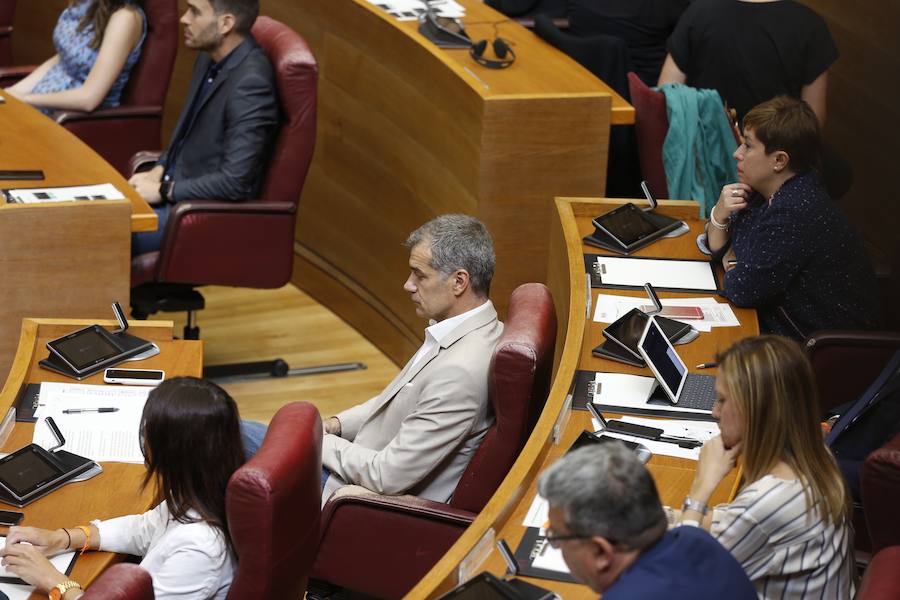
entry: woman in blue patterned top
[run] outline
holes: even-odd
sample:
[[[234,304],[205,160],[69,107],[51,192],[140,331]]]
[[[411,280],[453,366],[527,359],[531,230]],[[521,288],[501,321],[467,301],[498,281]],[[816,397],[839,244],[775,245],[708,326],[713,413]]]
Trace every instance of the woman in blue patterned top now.
[[[819,123],[810,106],[801,100],[780,96],[759,105],[749,111],[742,122],[744,142],[735,152],[739,182],[724,186],[707,227],[709,246],[714,253],[722,254],[725,271],[724,294],[737,305],[757,308],[762,331],[800,338],[820,329],[869,329],[880,325],[878,293],[873,271],[859,239],[826,192],[817,171],[821,146]]]
[[[47,113],[53,110],[73,110],[89,112],[99,107],[113,107],[118,106],[131,69],[137,63],[146,33],[146,17],[135,0],[74,0],[60,16],[53,33],[53,40],[57,53],[38,67],[28,76],[6,91]]]

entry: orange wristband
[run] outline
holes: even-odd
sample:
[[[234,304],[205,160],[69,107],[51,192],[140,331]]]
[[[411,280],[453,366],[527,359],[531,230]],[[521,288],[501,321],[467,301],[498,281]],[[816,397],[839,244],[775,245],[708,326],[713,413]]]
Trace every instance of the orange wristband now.
[[[89,549],[90,544],[91,536],[90,528],[86,526],[80,525],[76,527],[76,528],[81,530],[85,535],[85,542],[80,550],[80,554],[82,554]]]

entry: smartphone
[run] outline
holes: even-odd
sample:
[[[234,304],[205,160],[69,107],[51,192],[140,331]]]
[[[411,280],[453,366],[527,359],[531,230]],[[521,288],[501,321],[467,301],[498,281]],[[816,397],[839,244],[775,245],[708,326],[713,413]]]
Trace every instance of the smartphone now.
[[[44,173],[40,170],[0,170],[0,180],[44,180]]]
[[[155,386],[165,380],[165,372],[161,370],[135,369],[121,368],[107,368],[104,372],[104,380],[106,383],[117,384],[134,385]]]
[[[652,427],[616,420],[607,420],[606,431],[630,435],[644,438],[654,440],[658,439],[664,433],[664,429]]]
[[[654,312],[655,316],[662,316],[673,319],[694,320],[702,320],[704,316],[702,309],[696,306],[665,306],[658,312]],[[650,314],[655,310],[655,307],[650,305],[644,305],[639,307],[641,311]]]
[[[18,524],[24,518],[24,514],[20,512],[14,511],[0,510],[0,526],[13,526]]]

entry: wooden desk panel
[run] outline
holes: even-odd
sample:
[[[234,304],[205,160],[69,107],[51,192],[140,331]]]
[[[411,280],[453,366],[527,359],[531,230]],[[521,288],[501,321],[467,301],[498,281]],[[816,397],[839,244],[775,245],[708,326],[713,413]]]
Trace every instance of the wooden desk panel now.
[[[80,185],[111,182],[128,197],[125,201],[70,202],[26,205],[0,203],[0,277],[3,281],[0,297],[0,378],[5,376],[13,356],[22,318],[41,315],[64,318],[108,318],[111,314],[110,305],[115,299],[127,307],[129,297],[131,232],[156,230],[157,217],[150,207],[112,167],[76,137],[33,108],[5,94],[7,102],[0,104],[0,169],[42,169],[46,175],[44,181],[2,181],[0,186],[8,188]]]
[[[647,370],[593,357],[590,350],[601,342],[603,324],[594,322],[585,314],[587,287],[582,253],[606,254],[602,250],[582,244],[581,238],[592,231],[591,218],[627,201],[614,199],[556,198],[557,217],[551,228],[549,262],[549,283],[556,303],[559,325],[554,381],[543,413],[517,462],[483,511],[443,558],[409,594],[408,598],[433,598],[456,586],[460,563],[476,553],[472,550],[493,531],[496,539],[505,539],[514,550],[524,534],[523,519],[536,493],[536,476],[568,449],[583,430],[593,428],[587,411],[570,411],[561,419],[564,427],[559,445],[551,443],[553,428],[564,408],[576,369],[630,373],[647,375]],[[735,308],[741,327],[715,328],[690,344],[677,347],[688,367],[712,359],[715,352],[744,337],[759,334],[755,311]],[[636,255],[687,258],[703,258],[695,246],[696,235],[702,230],[696,202],[664,201],[660,204],[662,212],[688,221],[692,231],[678,238],[660,240]],[[655,455],[647,466],[654,477],[663,503],[679,507],[692,482],[696,463],[688,460]],[[553,590],[565,599],[597,597],[587,586],[526,578],[537,585]],[[492,550],[489,557],[473,571],[486,570],[500,576],[507,567],[497,551]],[[735,481],[732,473],[720,486],[711,502],[725,502]],[[697,294],[660,293],[663,298]],[[604,290],[591,289],[592,301]],[[620,290],[609,290],[616,295],[630,293]]]
[[[403,287],[409,253],[401,244],[410,231],[438,214],[463,211],[485,220],[494,238],[498,262],[491,296],[502,315],[512,290],[522,282],[546,280],[546,257],[553,196],[603,194],[610,122],[633,121],[633,109],[593,75],[525,29],[476,0],[464,0],[473,38],[492,36],[494,28],[514,45],[518,61],[507,70],[490,70],[475,63],[465,50],[441,50],[418,34],[416,22],[399,22],[364,0],[311,0],[297,3],[264,3],[263,12],[296,28],[308,40],[319,61],[318,135],[316,152],[299,207],[294,282],[360,330],[399,365],[420,345],[424,322],[415,316]]]
[[[155,504],[152,486],[146,490],[140,490],[145,471],[143,465],[120,463],[103,463],[104,472],[88,481],[68,484],[22,509],[17,509],[0,503],[0,507],[20,510],[26,514],[22,525],[53,529],[86,523],[90,520],[142,513]],[[63,376],[40,368],[37,363],[47,355],[45,342],[95,322],[87,320],[25,319],[22,324],[19,348],[0,396],[0,414],[4,414],[13,403],[24,384],[46,381],[75,382]],[[130,330],[137,336],[156,342],[161,351],[159,355],[141,362],[140,368],[165,370],[167,377],[184,376],[200,377],[202,370],[202,342],[172,340],[172,321],[143,321],[133,325]],[[107,552],[89,552],[78,558],[71,577],[87,587],[106,567],[122,558]],[[10,452],[31,443],[34,425],[29,423],[17,423],[2,451]],[[103,385],[102,372],[79,383]],[[116,326],[115,321],[99,321],[110,329]],[[31,600],[42,600],[46,597],[32,593]]]

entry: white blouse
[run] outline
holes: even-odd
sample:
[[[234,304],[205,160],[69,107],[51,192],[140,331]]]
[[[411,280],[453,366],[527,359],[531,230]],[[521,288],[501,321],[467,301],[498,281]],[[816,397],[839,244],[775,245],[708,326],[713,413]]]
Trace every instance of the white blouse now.
[[[206,522],[180,523],[171,518],[165,501],[141,515],[131,515],[104,521],[92,521],[100,531],[100,550],[143,556],[140,566],[151,574],[156,600],[201,600],[224,599],[232,582],[236,562],[221,532]],[[199,518],[197,512],[189,511],[188,517]]]

